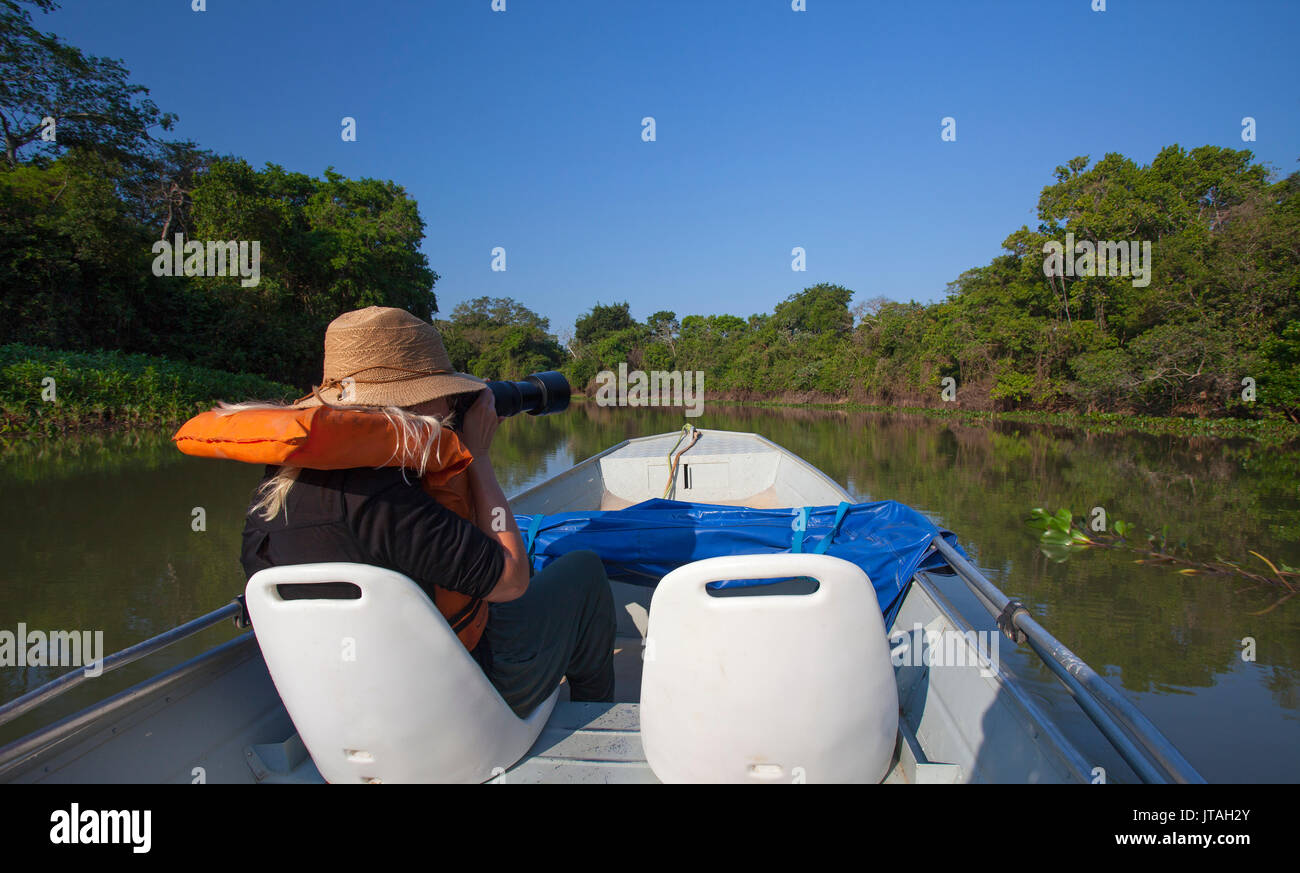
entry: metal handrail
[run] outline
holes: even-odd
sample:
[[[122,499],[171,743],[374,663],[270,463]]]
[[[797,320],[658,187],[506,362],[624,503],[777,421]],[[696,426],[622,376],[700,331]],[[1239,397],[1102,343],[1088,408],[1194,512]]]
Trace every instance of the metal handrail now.
[[[137,685],[133,686],[68,717],[43,727],[0,748],[0,783],[7,781],[13,772],[29,766],[34,756],[52,748],[56,744],[95,724],[99,719],[116,712],[124,711],[139,701],[155,693],[174,687],[210,667],[223,663],[229,658],[240,658],[242,650],[250,644],[256,649],[253,633],[249,631],[182,663],[169,668]]]
[[[193,635],[224,620],[242,616],[245,607],[239,599],[234,599],[226,606],[104,658],[99,675],[110,672],[154,653],[178,641]],[[35,708],[79,686],[92,677],[88,676],[84,666],[59,677],[5,704],[0,707],[0,725],[13,721]]]
[[[1014,613],[1010,620],[1024,635],[1030,647],[1068,689],[1082,709],[1144,782],[1205,783],[1204,779],[1178,750],[1140,710],[1120,694],[1085,662],[1053,636],[1025,611]],[[933,546],[973,591],[984,607],[995,616],[999,616],[1011,600],[941,536],[933,539]]]

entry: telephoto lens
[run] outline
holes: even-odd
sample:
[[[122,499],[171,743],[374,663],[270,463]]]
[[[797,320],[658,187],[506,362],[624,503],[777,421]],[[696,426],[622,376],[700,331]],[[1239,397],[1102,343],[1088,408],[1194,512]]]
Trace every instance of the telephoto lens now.
[[[531,415],[547,415],[565,411],[569,405],[571,389],[567,380],[561,373],[554,371],[546,371],[532,374],[517,382],[503,381],[489,381],[486,386],[493,392],[497,416],[507,417],[526,412]]]

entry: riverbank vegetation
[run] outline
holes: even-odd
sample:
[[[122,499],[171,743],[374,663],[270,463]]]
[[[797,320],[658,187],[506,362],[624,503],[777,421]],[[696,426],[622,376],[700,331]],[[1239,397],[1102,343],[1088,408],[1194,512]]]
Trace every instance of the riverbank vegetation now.
[[[483,297],[461,303],[438,324],[455,367],[488,378],[516,379],[536,369],[561,368],[580,391],[604,369],[703,371],[707,400],[817,402],[1016,414],[1107,416],[1248,422],[1219,428],[1255,436],[1260,421],[1300,422],[1300,173],[1280,178],[1246,150],[1169,145],[1145,165],[1119,154],[1070,158],[1038,196],[1036,226],[1012,230],[993,259],[954,278],[942,300],[927,304],[890,300],[887,289],[855,289],[824,281],[795,292],[767,313],[686,315],[660,310],[638,321],[627,302],[596,303],[560,338],[536,309],[512,299]],[[0,160],[0,343],[99,355],[103,349],[164,359],[155,372],[189,365],[210,372],[251,374],[303,394],[320,375],[324,327],[341,312],[370,305],[396,306],[431,320],[437,315],[436,274],[420,250],[425,226],[416,203],[394,181],[346,178],[328,169],[318,177],[214,154],[191,142],[167,140],[176,117],[158,109],[118,62],[86,55],[33,25],[32,12],[52,9],[52,0],[0,0],[0,73],[15,86],[0,89],[5,152]],[[118,397],[108,383],[85,378],[81,398],[58,413],[71,422],[81,409],[92,421],[149,419],[141,400]],[[213,276],[214,258],[160,256],[155,245],[200,242],[258,243],[257,275],[227,267]],[[1067,240],[1111,253],[1121,274],[1089,275],[1086,257],[1045,276],[1045,252]],[[4,387],[10,408],[50,421],[37,385],[29,380]],[[160,390],[156,415],[165,416],[194,399]],[[231,377],[216,394],[237,398],[250,386]]]
[[[286,400],[294,398],[294,388],[249,374],[234,374],[148,356],[109,351],[82,353],[56,351],[17,344],[0,345],[0,437],[32,433],[51,434],[77,429],[108,426],[167,425],[178,423],[221,400]]]
[[[841,284],[819,283],[792,294],[769,313],[686,315],[661,310],[638,322],[628,302],[597,304],[577,321],[565,345],[547,333],[547,321],[514,300],[482,298],[460,305],[442,327],[457,366],[508,379],[545,366],[560,366],[577,387],[588,387],[599,372],[625,364],[631,370],[703,371],[708,398],[755,402],[853,403],[868,406],[1205,419],[1300,421],[1300,173],[1278,180],[1247,151],[1205,146],[1189,150],[1171,144],[1147,166],[1113,153],[1091,166],[1087,157],[1070,159],[1039,194],[1037,228],[1020,227],[1005,238],[1002,253],[957,277],[937,303],[897,302],[882,296],[862,300]],[[1088,275],[1086,256],[1048,276],[1045,253],[1064,240],[1109,253],[1113,242],[1150,256],[1114,258],[1118,275]]]
[[[567,370],[578,385],[622,361],[643,369],[703,370],[709,398],[845,400],[888,406],[954,406],[978,410],[1031,410],[1178,416],[1300,419],[1300,173],[1275,181],[1248,151],[1205,146],[1188,150],[1172,144],[1146,166],[1112,153],[1090,167],[1086,156],[1069,160],[1039,195],[1037,228],[1022,227],[1006,236],[1003,253],[954,279],[944,300],[928,305],[878,297],[850,304],[854,291],[836,284],[817,284],[792,295],[769,313],[748,316],[652,314],[644,323],[632,319],[627,303],[597,305],[578,322]],[[1146,275],[1044,275],[1045,247],[1068,236],[1097,248],[1109,241],[1151,241]]]
[[[215,370],[252,373],[301,386],[319,378],[323,329],[339,313],[370,305],[398,306],[428,319],[437,308],[433,287],[438,278],[419,249],[424,229],[416,203],[393,181],[346,178],[328,169],[318,178],[270,164],[258,170],[238,157],[218,155],[192,142],[166,139],[176,117],[158,109],[118,61],[88,55],[36,26],[31,13],[53,8],[52,0],[0,0],[0,125],[4,138],[0,167],[0,341],[73,351],[108,349],[156,356]],[[239,264],[204,243],[243,242],[248,255]],[[181,270],[154,248],[161,243],[174,247],[179,235],[182,246]],[[204,254],[190,258],[183,245],[204,245]],[[256,277],[250,269],[253,242],[259,247]]]

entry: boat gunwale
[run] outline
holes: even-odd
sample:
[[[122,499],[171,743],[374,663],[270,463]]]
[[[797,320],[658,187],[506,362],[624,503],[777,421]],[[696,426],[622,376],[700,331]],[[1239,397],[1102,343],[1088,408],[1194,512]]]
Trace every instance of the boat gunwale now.
[[[1041,729],[1063,763],[1081,783],[1089,783],[1092,768],[1079,747],[1065,735],[1054,718],[1035,703],[1025,683],[1013,673],[1002,670],[999,663],[996,667],[982,651],[984,659],[978,663],[988,662],[992,677],[1002,689],[1006,689],[1011,698],[1005,702],[1016,705],[1026,722],[1031,722]],[[926,571],[919,571],[913,576],[912,585],[921,588],[941,615],[961,634],[975,629],[975,625],[956,607]]]
[[[216,645],[180,663],[167,668],[138,683],[111,695],[61,719],[41,727],[0,747],[0,782],[10,781],[10,775],[27,771],[78,734],[85,734],[88,741],[92,738],[97,725],[104,718],[120,710],[122,719],[130,718],[157,700],[160,694],[205,671],[215,675],[220,675],[261,654],[253,630],[244,633]]]

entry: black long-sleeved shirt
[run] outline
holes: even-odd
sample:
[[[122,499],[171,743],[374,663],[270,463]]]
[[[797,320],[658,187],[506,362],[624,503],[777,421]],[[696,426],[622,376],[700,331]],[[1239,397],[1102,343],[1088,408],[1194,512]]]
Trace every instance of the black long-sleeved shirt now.
[[[504,556],[499,545],[478,528],[425,494],[416,475],[397,468],[357,468],[331,471],[303,470],[286,497],[285,508],[270,522],[250,512],[245,523],[241,561],[248,577],[269,566],[324,562],[348,562],[368,564],[400,572],[419,584],[432,599],[435,585],[474,597],[483,597],[491,591],[504,572]],[[266,476],[273,476],[279,468],[268,466]]]

